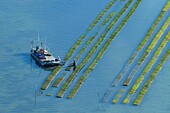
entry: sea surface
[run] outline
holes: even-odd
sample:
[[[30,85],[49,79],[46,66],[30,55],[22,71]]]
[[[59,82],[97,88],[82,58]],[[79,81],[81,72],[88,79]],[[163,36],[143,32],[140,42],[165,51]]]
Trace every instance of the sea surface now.
[[[149,89],[142,102],[138,107],[131,104],[123,104],[120,102],[117,104],[112,104],[111,101],[107,102],[101,102],[101,99],[105,92],[109,89],[112,82],[121,70],[144,37],[168,0],[143,0],[141,4],[122,30],[116,37],[108,49],[103,57],[99,62],[93,72],[89,76],[80,90],[73,99],[60,98],[56,98],[57,90],[54,88],[50,88],[42,94],[34,95],[38,91],[50,72],[39,67],[30,59],[30,42],[37,39],[39,33],[40,38],[50,49],[54,56],[60,56],[62,60],[74,44],[81,35],[86,32],[87,28],[111,0],[0,0],[0,113],[170,113],[170,58],[169,58]],[[115,12],[121,9],[127,0],[121,1],[117,0],[116,4],[109,10]],[[169,16],[170,15],[170,11],[169,11],[159,25],[156,31],[159,31],[162,25]],[[96,26],[90,35],[95,33],[98,29]],[[45,96],[46,93],[52,93],[52,97]],[[164,36],[170,30],[170,26],[165,32]],[[169,42],[166,48],[170,47],[170,43]],[[117,90],[115,87],[115,93]]]

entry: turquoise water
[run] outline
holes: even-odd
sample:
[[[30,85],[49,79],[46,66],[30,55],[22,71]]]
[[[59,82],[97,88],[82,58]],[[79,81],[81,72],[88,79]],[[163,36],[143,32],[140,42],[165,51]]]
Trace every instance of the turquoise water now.
[[[67,113],[65,112],[74,113],[170,113],[170,89],[169,91],[170,81],[169,73],[170,65],[170,59],[165,63],[164,67],[151,86],[140,106],[134,106],[131,104],[125,105],[121,103],[116,104],[112,104],[109,102],[103,103],[99,103],[103,95],[110,87],[111,82],[115,79],[116,76],[121,70],[126,63],[132,53],[134,52],[138,45],[144,37],[165,4],[169,0],[143,0],[143,1],[137,10],[118,35],[109,48],[94,70],[90,75],[74,99],[69,100],[65,98],[58,99],[54,96],[57,94],[58,90],[54,88],[50,88],[42,95],[37,95],[35,100],[35,94],[36,82],[37,84],[38,90],[50,72],[43,70],[35,65],[30,59],[29,55],[30,43],[32,39],[36,39],[38,33],[40,34],[40,38],[44,41],[46,40],[47,45],[55,56],[59,56],[63,59],[70,48],[85,31],[95,18],[110,1],[111,0],[49,0],[51,1],[43,0],[0,0],[0,46],[1,44],[0,53],[0,65],[1,69],[0,74],[0,84],[1,88],[0,95],[0,113]],[[121,9],[125,3],[124,2],[120,5],[118,0],[115,5],[110,11],[117,11]],[[161,26],[170,13],[168,12],[159,26],[158,25],[157,32],[161,27]],[[45,96],[46,93],[53,93],[52,97]],[[97,26],[89,36],[97,31]],[[169,31],[170,27],[166,31],[164,35]],[[167,47],[170,46],[169,42]],[[115,87],[115,93],[117,90]]]

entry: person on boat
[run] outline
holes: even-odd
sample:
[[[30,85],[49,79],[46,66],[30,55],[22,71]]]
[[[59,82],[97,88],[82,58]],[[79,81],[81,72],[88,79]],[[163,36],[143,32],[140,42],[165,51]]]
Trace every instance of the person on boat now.
[[[73,68],[74,66],[73,71],[75,70],[77,65],[76,60],[74,60],[73,63]]]
[[[58,56],[57,60],[58,59],[59,62],[61,60],[59,56]]]
[[[60,61],[61,60],[59,56],[58,57],[56,60],[56,61]]]

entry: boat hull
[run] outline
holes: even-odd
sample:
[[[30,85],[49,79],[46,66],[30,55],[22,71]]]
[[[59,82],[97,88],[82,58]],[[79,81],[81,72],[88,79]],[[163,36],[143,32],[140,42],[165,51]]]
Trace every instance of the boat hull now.
[[[43,68],[54,67],[60,65],[60,62],[56,63],[57,62],[53,63],[55,62],[43,62],[32,53],[29,55],[34,59],[36,64],[41,67]]]

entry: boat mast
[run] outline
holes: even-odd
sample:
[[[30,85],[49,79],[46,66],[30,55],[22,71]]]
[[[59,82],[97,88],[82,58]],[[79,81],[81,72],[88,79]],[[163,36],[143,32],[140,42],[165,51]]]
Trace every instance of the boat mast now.
[[[40,39],[39,36],[39,32],[38,34],[38,43]]]
[[[41,41],[41,50],[43,47],[43,43]]]
[[[46,37],[45,39],[45,45],[44,49],[47,50],[46,41]]]
[[[40,39],[39,36],[39,32],[38,34],[37,45],[38,47],[40,43],[39,44]]]
[[[34,46],[33,40],[32,39],[31,44],[31,50]]]

